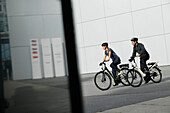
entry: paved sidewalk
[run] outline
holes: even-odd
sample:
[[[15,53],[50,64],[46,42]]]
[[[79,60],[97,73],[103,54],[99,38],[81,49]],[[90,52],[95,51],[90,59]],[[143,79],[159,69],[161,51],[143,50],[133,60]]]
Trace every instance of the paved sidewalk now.
[[[118,108],[108,110],[99,112],[96,113],[170,113],[170,96],[168,96],[168,97],[156,99],[144,102],[139,103],[126,106]]]
[[[67,77],[59,77],[55,78],[51,78],[34,80],[30,80],[12,81],[6,81],[4,82],[5,90],[5,97],[9,103],[10,104],[9,108],[5,110],[5,113],[71,113],[70,101],[69,96],[69,91],[67,81]]]
[[[160,98],[148,101],[143,102],[130,105],[121,107],[108,110],[96,112],[99,113],[170,113],[170,96],[167,97],[161,98]],[[170,73],[169,74],[170,68],[169,66],[165,67],[160,67],[163,73],[163,77],[168,77]]]
[[[10,102],[10,106],[7,110],[6,108],[6,113],[59,113],[69,113],[71,112],[69,96],[69,89],[68,84],[67,77],[57,77],[59,78],[54,78],[35,80],[12,81],[7,81],[4,83],[5,87],[5,95],[6,99]],[[156,99],[139,103],[113,109],[97,112],[100,113],[170,113],[170,95],[168,95],[168,97]],[[101,91],[96,88],[95,90],[92,88],[84,89],[86,87],[91,87],[93,86],[88,86],[93,83],[94,74],[96,73],[93,73],[89,74],[81,75],[82,88],[84,92],[83,91],[83,96],[89,96],[98,94],[102,94],[103,95],[107,93]],[[163,74],[164,78],[169,76],[170,71],[170,67],[161,67]],[[118,91],[116,90],[127,88],[125,87],[121,87],[123,88],[118,88],[114,89],[114,91]],[[163,81],[166,82],[168,81]]]

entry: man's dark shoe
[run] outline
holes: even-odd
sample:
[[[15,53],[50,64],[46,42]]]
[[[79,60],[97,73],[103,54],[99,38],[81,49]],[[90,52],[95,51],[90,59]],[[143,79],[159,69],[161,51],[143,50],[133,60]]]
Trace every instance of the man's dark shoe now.
[[[146,84],[151,80],[143,79],[145,80],[145,84]]]
[[[151,79],[150,75],[147,74],[144,78],[146,84],[147,83],[151,80]]]
[[[150,75],[154,77],[158,76],[159,75],[155,72]]]

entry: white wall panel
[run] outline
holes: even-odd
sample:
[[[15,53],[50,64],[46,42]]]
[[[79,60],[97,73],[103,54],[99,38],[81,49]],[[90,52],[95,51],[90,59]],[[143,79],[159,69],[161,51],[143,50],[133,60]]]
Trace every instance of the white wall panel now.
[[[131,6],[130,2],[131,4],[130,0],[104,0],[105,6],[106,17],[107,16],[116,15],[117,14],[129,12],[131,11]]]
[[[107,40],[106,27],[105,20],[103,19],[98,20],[89,22],[83,23],[83,28],[84,40],[85,46],[95,45],[99,44],[99,45],[103,42]]]
[[[157,36],[148,38],[140,39],[139,42],[143,43],[146,49],[149,53],[150,54],[150,58],[149,61],[158,61],[159,63],[159,65],[166,65],[168,61],[167,62],[167,57],[165,43],[164,36]]]
[[[24,15],[25,13],[25,7],[26,3],[25,5],[25,0],[6,0],[7,8],[7,12],[8,16],[15,15]]]
[[[137,10],[146,8],[156,6],[161,5],[161,0],[131,0],[132,6],[132,10]]]
[[[84,41],[83,37],[82,24],[76,24],[75,28],[76,26],[76,42],[78,47],[84,47]]]
[[[37,37],[42,37],[44,33],[43,30],[43,24],[41,16],[29,16],[27,17],[8,17],[10,35],[10,39],[14,38],[21,39],[26,39],[24,40]],[[29,39],[27,43],[29,44]],[[20,46],[19,44],[18,46]]]
[[[21,39],[15,38],[11,38],[10,41],[10,47],[16,47],[23,46],[21,47],[26,46],[28,47],[29,45],[29,41],[28,43],[29,39],[19,38]],[[11,35],[10,37],[12,37]]]
[[[170,0],[161,0],[163,5],[164,4],[170,3]]]
[[[81,14],[80,9],[81,11],[80,6],[80,0],[72,0],[72,2],[74,14],[73,16],[74,16],[75,23],[80,23],[81,21]]]
[[[43,32],[42,18],[41,16],[28,16],[30,17],[25,17],[25,23],[24,21],[25,25],[24,23],[23,27],[21,27],[21,28],[25,27],[27,31],[24,32],[28,33],[26,35],[29,39],[31,37],[32,38],[39,37],[43,36],[44,30]]]
[[[62,34],[63,36],[62,24],[61,15],[44,15],[43,17],[39,16],[34,16],[16,17],[10,17],[8,18],[9,22],[10,38],[12,43],[11,44],[12,48],[14,46],[28,46],[29,44],[29,39],[32,38],[52,37],[57,37],[55,36],[63,37]]]
[[[80,0],[80,4],[81,10],[82,21],[86,21],[100,18],[104,17],[104,7],[103,0]]]
[[[167,51],[168,63],[170,66],[170,34],[168,35],[166,35],[166,43]]]
[[[10,35],[10,39],[15,38],[19,38],[23,37],[27,35],[27,28],[25,24],[27,23],[25,23],[26,19],[25,17],[8,17],[9,29]],[[42,22],[40,19],[39,22],[41,21]]]
[[[38,38],[43,36],[44,32],[43,31],[43,25],[42,18],[39,16],[33,16],[31,17],[8,17],[9,26],[10,36],[10,40],[11,44],[10,42],[11,47],[18,46],[28,46],[29,44],[29,39],[32,38],[38,37]]]
[[[46,10],[42,10],[44,9],[42,8],[44,4],[40,3],[42,4],[40,5],[39,6],[40,0],[31,0],[27,1],[29,0],[24,0],[24,6],[25,4],[24,11],[24,15],[34,15],[41,14]],[[16,2],[15,5],[17,2],[16,0]]]
[[[131,57],[132,53],[133,47],[131,43],[131,41],[122,41],[124,42],[115,43],[111,43],[110,46],[116,53],[120,58],[121,59],[121,63],[123,64],[128,63],[128,59]]]
[[[61,1],[59,0],[39,0],[38,4],[41,3],[42,3],[42,5],[41,9],[43,10],[43,14],[62,14],[62,12]],[[36,0],[32,0],[34,4],[35,1]]]
[[[130,13],[126,13],[128,14],[118,15],[120,16],[115,16],[108,18],[107,19],[107,26],[108,36],[108,40],[111,42],[125,40],[129,39],[132,35],[133,36],[132,18]]]
[[[77,54],[79,61],[78,59],[79,65],[79,69],[81,74],[86,73],[87,73],[87,67],[86,63],[87,65],[86,56],[85,49],[83,48],[79,48],[78,50],[78,54],[77,52],[78,56]]]
[[[7,5],[7,9],[8,13],[9,16],[24,15],[29,15],[50,14],[61,14],[61,10],[60,1],[58,0],[49,0],[51,1],[43,0],[14,0],[10,1],[12,0],[8,0],[6,1]]]
[[[17,48],[11,48],[12,63],[13,75],[13,79],[15,80],[26,79],[30,79],[32,78],[31,74],[32,76],[31,65],[30,51],[30,47],[21,47]]]
[[[44,37],[62,37],[62,32],[63,34],[62,30],[63,32],[62,27],[62,19],[61,15],[44,15],[43,18],[43,23],[44,27],[43,25],[44,31]]]
[[[104,56],[104,52],[103,48],[99,45],[100,46],[96,46],[85,48],[86,56],[87,67],[87,71],[88,73],[95,72],[100,70],[99,63],[102,62]]]
[[[137,11],[133,13],[134,27],[135,35],[142,37],[154,35],[163,34],[163,25],[162,20],[161,7],[155,7],[157,8],[153,8],[140,11]]]
[[[166,5],[164,5],[162,6],[163,12],[164,25],[165,29],[165,33],[170,33],[170,4]]]

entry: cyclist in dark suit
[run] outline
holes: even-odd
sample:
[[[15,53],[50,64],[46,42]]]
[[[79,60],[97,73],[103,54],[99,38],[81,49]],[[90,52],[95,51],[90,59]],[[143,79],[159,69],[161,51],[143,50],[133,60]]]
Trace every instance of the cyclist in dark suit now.
[[[115,78],[116,76],[117,78],[116,73],[117,71],[119,76],[121,73],[118,67],[117,68],[118,63],[119,65],[121,61],[119,56],[110,48],[108,47],[108,43],[103,43],[102,46],[105,51],[105,56],[104,54],[103,63],[105,60],[106,62],[109,61],[111,59],[112,59],[112,63],[110,65],[111,69],[112,67],[112,72]],[[116,80],[114,85],[118,85],[119,81],[118,79],[117,82]],[[106,58],[108,55],[108,59],[106,61]]]
[[[135,37],[131,39],[132,44],[134,47],[133,48],[133,52],[130,60],[132,60],[136,57],[140,57],[140,64],[141,70],[147,75],[144,77],[145,83],[148,83],[150,79],[149,70],[146,64],[146,61],[149,60],[150,56],[149,54],[142,43],[138,43],[138,39],[139,38]],[[136,54],[137,53],[139,54]]]

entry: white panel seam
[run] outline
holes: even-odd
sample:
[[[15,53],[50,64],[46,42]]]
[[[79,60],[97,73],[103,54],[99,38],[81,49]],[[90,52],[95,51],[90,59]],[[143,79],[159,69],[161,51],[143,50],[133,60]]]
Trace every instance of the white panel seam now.
[[[164,22],[165,24],[164,20],[163,9],[162,3],[161,5],[161,10],[162,22],[163,26],[164,40],[165,47],[166,51],[165,49],[166,53],[167,63],[170,64],[169,59],[167,58],[169,58],[167,46],[165,32],[165,27]]]

